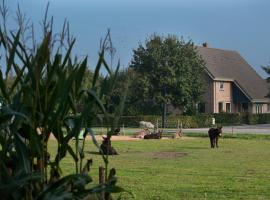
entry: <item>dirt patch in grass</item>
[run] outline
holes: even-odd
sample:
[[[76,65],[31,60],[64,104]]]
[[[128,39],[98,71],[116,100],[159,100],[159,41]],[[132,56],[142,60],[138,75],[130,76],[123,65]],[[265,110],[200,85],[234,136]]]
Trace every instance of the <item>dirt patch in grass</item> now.
[[[152,157],[157,159],[158,158],[170,158],[168,159],[175,158],[180,158],[188,155],[187,153],[181,152],[152,152],[150,153],[146,153],[146,156]]]

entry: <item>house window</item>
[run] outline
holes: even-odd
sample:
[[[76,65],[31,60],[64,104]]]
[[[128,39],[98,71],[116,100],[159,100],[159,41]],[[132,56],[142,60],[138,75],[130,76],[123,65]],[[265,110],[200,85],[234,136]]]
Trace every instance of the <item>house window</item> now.
[[[224,82],[219,82],[219,90],[223,91],[224,89]]]
[[[223,102],[219,102],[218,105],[218,109],[219,113],[223,112]]]
[[[262,113],[262,104],[255,104],[256,112],[256,114],[258,114]]]
[[[231,103],[226,103],[226,112],[229,113],[231,112]]]

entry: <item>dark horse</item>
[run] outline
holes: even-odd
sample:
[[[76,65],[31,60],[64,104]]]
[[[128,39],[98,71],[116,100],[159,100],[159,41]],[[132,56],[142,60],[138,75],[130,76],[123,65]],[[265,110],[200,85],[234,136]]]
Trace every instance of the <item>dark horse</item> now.
[[[217,127],[219,128],[210,128],[208,132],[208,135],[210,139],[211,147],[212,148],[216,148],[214,147],[218,148],[218,139],[220,135],[221,137],[222,133],[222,127]]]
[[[105,155],[118,155],[117,151],[111,146],[111,142],[110,138],[107,137],[103,137],[102,135],[103,140],[101,145],[100,146],[101,152],[102,150],[101,154],[102,153]]]

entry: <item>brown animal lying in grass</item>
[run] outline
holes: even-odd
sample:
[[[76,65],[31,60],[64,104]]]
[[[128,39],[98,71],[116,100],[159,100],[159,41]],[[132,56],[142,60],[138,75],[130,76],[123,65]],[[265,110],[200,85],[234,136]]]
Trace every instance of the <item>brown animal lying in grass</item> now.
[[[218,148],[218,139],[222,134],[222,127],[217,127],[219,128],[210,128],[208,132],[208,135],[210,139],[211,148],[216,148],[214,147]]]
[[[137,132],[133,135],[135,136],[133,137],[143,139],[145,135],[150,134],[150,131],[148,130],[142,130],[144,131]]]
[[[111,146],[111,142],[110,138],[106,137],[103,137],[102,135],[103,140],[101,145],[100,146],[101,152],[102,150],[101,154],[102,153],[105,155],[118,155],[118,154],[115,149]]]
[[[120,130],[121,132],[120,128],[115,128],[117,129],[114,129],[113,135],[120,135]]]
[[[162,137],[162,131],[158,131],[157,133],[151,133],[144,136],[144,139],[161,139]]]
[[[183,135],[183,134],[180,130],[178,131],[172,135],[173,140],[174,139],[178,139],[182,137]]]

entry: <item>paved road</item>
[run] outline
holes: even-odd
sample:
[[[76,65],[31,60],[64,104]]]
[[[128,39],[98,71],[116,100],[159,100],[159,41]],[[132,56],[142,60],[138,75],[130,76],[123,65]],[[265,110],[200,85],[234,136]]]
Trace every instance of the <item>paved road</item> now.
[[[223,131],[224,133],[228,133],[251,134],[269,134],[270,136],[270,124],[263,124],[259,125],[251,125],[233,126],[227,126],[223,127]],[[183,132],[194,132],[207,133],[209,128],[193,128],[189,129],[183,129]]]

